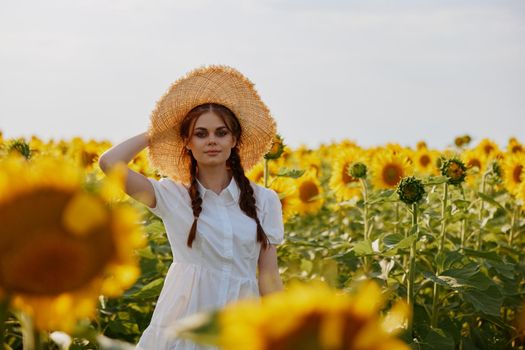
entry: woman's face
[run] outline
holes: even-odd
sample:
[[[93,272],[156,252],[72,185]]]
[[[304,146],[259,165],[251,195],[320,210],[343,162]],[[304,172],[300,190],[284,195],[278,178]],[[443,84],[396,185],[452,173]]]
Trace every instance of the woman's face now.
[[[199,166],[212,166],[225,164],[230,155],[232,148],[236,145],[236,140],[223,120],[213,112],[206,112],[196,119],[190,138],[187,146],[191,151]]]

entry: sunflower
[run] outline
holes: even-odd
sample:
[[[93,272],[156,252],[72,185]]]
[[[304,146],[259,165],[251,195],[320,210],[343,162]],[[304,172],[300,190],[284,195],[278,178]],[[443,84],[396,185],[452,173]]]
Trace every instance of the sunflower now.
[[[278,177],[272,181],[269,187],[275,191],[278,195],[282,205],[283,221],[286,222],[298,212],[297,208],[299,204],[298,193],[296,183],[293,179],[285,177]]]
[[[402,329],[408,318],[408,310],[401,301],[392,309],[389,316],[383,318],[379,315],[385,301],[380,289],[374,282],[368,282],[352,295],[342,293],[320,282],[312,282],[306,285],[295,282],[285,291],[268,295],[259,300],[244,300],[229,304],[218,314],[219,336],[219,345],[226,350],[271,350],[275,349],[286,350],[308,349],[331,350],[345,350],[349,349],[372,350],[380,349],[401,350],[410,349],[406,344],[394,337],[395,333]]]
[[[412,158],[415,166],[416,171],[421,175],[437,175],[439,172],[437,165],[438,152],[430,150],[426,148],[420,148],[412,154]]]
[[[296,184],[298,191],[298,198],[299,202],[297,206],[297,210],[299,214],[311,214],[315,213],[320,209],[324,202],[323,195],[323,190],[321,186],[319,181],[315,175],[313,171],[309,171],[304,174],[297,180]]]
[[[425,141],[421,140],[422,141],[418,141],[416,145],[416,149],[419,150],[424,149],[428,149],[428,147]]]
[[[525,151],[525,150],[524,146],[515,138],[513,137],[509,139],[507,147],[507,151],[510,153],[521,153]]]
[[[93,317],[99,294],[118,296],[138,279],[139,270],[133,250],[146,242],[138,224],[139,216],[134,210],[124,205],[107,206],[104,196],[84,190],[84,171],[68,162],[41,158],[27,162],[15,157],[10,157],[0,162],[0,220],[2,227],[0,238],[0,289],[13,296],[13,306],[33,316],[37,328],[71,330],[77,317]]]
[[[508,191],[512,194],[516,194],[518,187],[523,181],[525,178],[525,153],[516,153],[512,154],[507,154],[502,163],[503,180],[504,184]]]
[[[272,142],[271,148],[264,156],[264,158],[270,160],[274,160],[280,158],[282,154],[284,151],[284,146],[283,138],[278,134],[276,134],[273,139]]]
[[[485,171],[488,163],[488,159],[487,158],[481,149],[475,148],[474,149],[470,149],[463,152],[460,157],[464,164],[466,165],[469,177],[467,175],[466,181],[469,186],[474,186],[476,182]]]
[[[322,163],[321,158],[317,152],[310,152],[305,154],[300,158],[299,167],[303,169],[313,171],[315,175],[315,176],[320,177],[322,173]]]
[[[262,161],[258,163],[251,169],[246,174],[247,178],[256,183],[262,184],[264,181],[264,165],[263,161]]]
[[[350,175],[350,167],[357,162],[361,162],[363,157],[356,149],[347,148],[340,151],[332,164],[331,176],[329,182],[329,187],[335,194],[337,201],[346,201],[361,195],[361,187],[359,179]]]
[[[402,178],[411,175],[413,171],[410,163],[404,152],[399,152],[395,153],[386,149],[376,152],[372,160],[371,171],[373,173],[372,182],[375,187],[379,188],[388,189],[386,188],[392,189],[396,187]]]
[[[497,144],[493,141],[489,139],[485,138],[480,141],[480,143],[475,147],[483,153],[487,159],[496,157],[494,156],[500,152],[500,150]]]

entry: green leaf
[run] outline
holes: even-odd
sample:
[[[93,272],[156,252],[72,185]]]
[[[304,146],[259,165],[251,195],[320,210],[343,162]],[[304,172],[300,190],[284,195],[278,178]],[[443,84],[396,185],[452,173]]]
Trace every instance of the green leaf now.
[[[137,254],[141,257],[147,259],[155,259],[157,258],[155,254],[152,251],[150,246],[147,246],[147,247],[140,249],[136,250]]]
[[[423,184],[427,186],[436,185],[442,184],[448,181],[448,177],[446,176],[431,176],[427,178],[422,180]]]
[[[455,288],[469,287],[474,288],[481,290],[485,290],[494,285],[494,282],[482,273],[479,271],[479,267],[476,263],[472,263],[464,266],[464,267],[456,269],[449,269],[437,277],[447,282],[450,287]]]
[[[166,232],[165,229],[163,222],[159,220],[155,220],[153,221],[144,227],[145,231],[150,233],[153,234],[163,234]]]
[[[162,288],[164,282],[164,278],[158,278],[151,282],[146,285],[137,292],[132,295],[131,296],[131,297],[139,299],[148,299],[158,297]]]
[[[281,177],[288,177],[296,179],[300,177],[304,174],[305,170],[299,169],[295,169],[281,168],[277,174],[276,175],[276,176]]]
[[[503,297],[496,286],[493,286],[483,291],[474,288],[470,288],[463,293],[463,299],[473,305],[475,309],[479,312],[497,317],[500,317],[500,311],[503,301]]]
[[[477,192],[478,196],[484,201],[489,203],[501,209],[506,212],[508,212],[508,210],[504,207],[501,204],[491,197],[481,192]]]
[[[306,272],[310,274],[313,268],[313,262],[309,260],[303,259],[301,260],[301,264],[300,266],[301,270]]]
[[[363,240],[358,242],[354,245],[353,250],[357,256],[372,255],[374,254],[372,247],[371,241],[369,240]]]
[[[430,331],[425,338],[424,342],[426,346],[425,345],[424,349],[439,350],[452,350],[455,348],[455,344],[453,338],[447,335],[443,330],[435,328],[430,330]]]
[[[188,316],[178,321],[177,336],[183,338],[190,339],[198,343],[210,345],[217,345],[219,340],[220,328],[219,318],[220,310],[216,310],[204,313],[199,313]]]
[[[356,255],[354,251],[349,251],[340,254],[334,255],[328,258],[334,259],[338,262],[346,265],[352,270],[356,270],[358,266],[359,262],[359,259]]]
[[[383,239],[383,243],[389,248],[392,248],[405,238],[403,235],[399,234],[388,234],[390,235],[386,235]]]

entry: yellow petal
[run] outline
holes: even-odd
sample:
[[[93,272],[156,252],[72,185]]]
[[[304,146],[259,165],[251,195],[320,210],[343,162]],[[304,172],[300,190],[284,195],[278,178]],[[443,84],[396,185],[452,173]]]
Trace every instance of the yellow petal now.
[[[408,322],[409,317],[411,317],[409,308],[407,303],[402,300],[398,300],[385,317],[382,326],[384,330],[388,333],[393,334],[407,328]]]
[[[83,235],[91,231],[95,228],[105,224],[108,219],[108,214],[105,207],[101,201],[86,193],[78,193],[70,200],[65,209],[63,215],[63,224],[67,230],[77,235]]]

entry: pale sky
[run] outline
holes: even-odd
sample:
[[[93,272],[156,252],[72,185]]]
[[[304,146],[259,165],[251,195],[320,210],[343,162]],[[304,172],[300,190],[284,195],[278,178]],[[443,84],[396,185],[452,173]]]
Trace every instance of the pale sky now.
[[[278,129],[290,146],[295,147],[303,143],[315,148],[321,143],[348,138],[365,147],[394,141],[412,147],[422,138],[432,147],[443,148],[459,135],[469,133],[475,141],[488,137],[503,145],[511,135],[525,142],[525,1],[487,0],[403,0],[365,1],[309,0],[47,0],[2,0],[0,15],[0,128],[6,137],[37,135],[43,138],[69,138],[75,136],[118,142],[146,130],[150,113],[156,102],[174,80],[192,69],[205,64],[226,64],[237,68],[252,80],[277,121]]]

